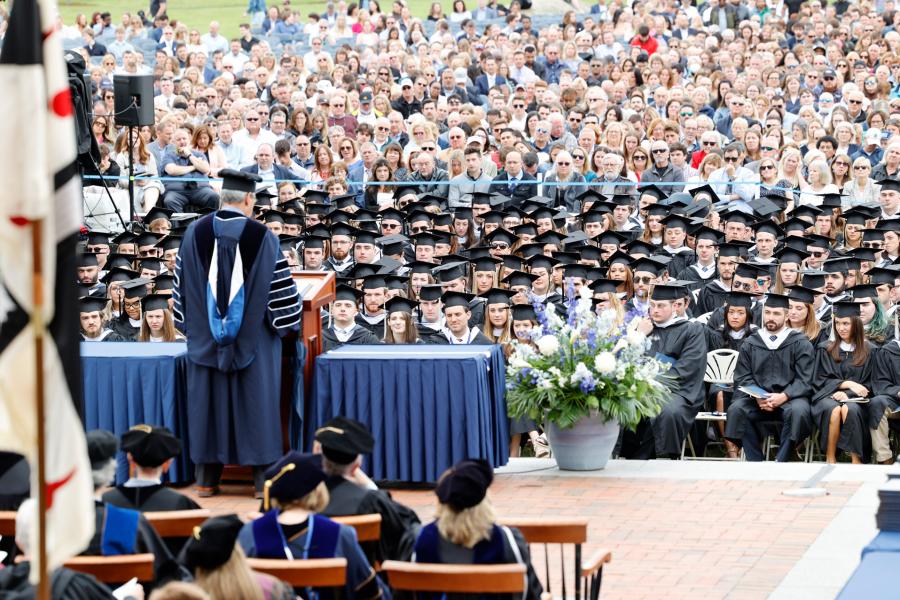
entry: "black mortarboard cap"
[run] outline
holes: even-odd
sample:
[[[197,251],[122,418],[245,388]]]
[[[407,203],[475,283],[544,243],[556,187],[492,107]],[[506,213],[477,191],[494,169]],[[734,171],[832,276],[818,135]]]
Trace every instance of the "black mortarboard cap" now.
[[[415,246],[435,246],[439,237],[435,235],[431,232],[427,231],[421,233],[410,236]]]
[[[326,422],[321,428],[316,430],[314,437],[322,447],[322,453],[328,460],[341,465],[347,465],[355,460],[357,456],[371,452],[374,447],[375,440],[368,428],[361,422],[342,416],[338,416]]]
[[[364,296],[364,293],[352,286],[341,283],[336,286],[335,291],[335,301],[350,301],[355,303]]]
[[[878,295],[878,290],[877,292],[878,285],[874,284],[859,284],[849,289],[852,294],[854,300],[857,300],[866,298],[870,298],[877,301]]]
[[[825,274],[823,271],[815,270],[800,271],[802,286],[812,289],[819,289],[824,287]]]
[[[789,297],[786,295],[771,293],[767,295],[765,303],[767,307],[774,308],[778,308],[789,309]]]
[[[143,311],[146,312],[154,310],[165,310],[169,308],[169,300],[171,299],[171,295],[157,294],[148,294],[142,298],[141,302]]]
[[[537,321],[537,316],[533,305],[527,304],[517,304],[512,306],[512,317],[513,321]]]
[[[356,202],[356,194],[345,194],[337,196],[331,198],[332,204],[339,209],[346,209],[355,206]]]
[[[620,246],[628,241],[628,237],[618,232],[610,230],[607,230],[592,238],[593,241],[601,245],[613,245]]]
[[[587,278],[587,267],[588,266],[576,263],[571,263],[573,264],[568,264],[563,267],[563,272],[565,278],[575,277],[585,279]]]
[[[860,304],[854,301],[839,301],[832,304],[833,311],[832,316],[837,318],[860,317]]]
[[[787,294],[789,299],[806,304],[811,304],[815,301],[815,297],[821,293],[806,286],[791,286],[788,290]]]
[[[77,267],[99,267],[98,259],[96,254],[92,253],[79,253],[77,257]]]
[[[443,264],[433,270],[433,274],[438,281],[442,283],[447,283],[459,278],[467,277],[468,271],[468,264],[464,262],[452,262],[447,264]]]
[[[148,225],[158,219],[165,219],[171,222],[174,211],[163,207],[153,206],[155,207],[150,208],[143,218],[143,223]]]
[[[101,297],[84,296],[84,297],[79,298],[79,312],[84,313],[99,312],[105,309],[108,299]]]
[[[900,180],[892,178],[886,178],[888,179],[883,179],[876,182],[880,187],[882,191],[891,191],[900,192]]]
[[[761,276],[769,275],[769,268],[767,265],[763,265],[752,263],[739,263],[735,269],[735,275],[741,277],[754,278]]]
[[[561,246],[565,236],[553,230],[548,230],[534,238],[533,242],[544,244],[548,244],[557,246]]]
[[[524,259],[519,256],[511,254],[506,254],[501,257],[503,265],[508,269],[515,270],[519,271],[524,269]]]
[[[313,454],[303,454],[296,451],[290,451],[265,471],[264,496],[264,510],[268,510],[272,500],[277,500],[282,506],[290,502],[304,497],[313,491],[327,477],[322,468],[321,455]]]
[[[462,306],[468,310],[470,310],[470,303],[474,297],[473,295],[466,293],[451,291],[447,291],[442,294],[441,299],[443,303],[443,311],[449,308]]]
[[[731,291],[726,294],[725,304],[730,307],[736,307],[751,308],[754,297],[752,294],[736,291]]]
[[[485,272],[489,271],[492,272],[496,271],[498,266],[502,263],[502,260],[489,256],[481,256],[470,261],[473,266],[473,272]]]
[[[508,306],[512,306],[512,297],[516,295],[516,292],[506,289],[496,288],[492,288],[486,292],[480,295],[480,297],[485,298],[488,305],[495,304],[504,304]]]
[[[817,207],[810,205],[801,205],[792,210],[789,216],[793,217],[802,218],[810,221],[810,222],[814,221],[816,217],[822,213],[822,210]]]
[[[890,269],[878,267],[870,269],[867,273],[870,283],[877,286],[885,284],[893,286],[895,280],[900,277],[900,272]]]
[[[597,278],[589,286],[592,291],[596,293],[616,293],[618,286],[621,282],[604,278]]]
[[[689,218],[679,214],[671,214],[663,218],[661,222],[668,228],[681,228],[687,231],[690,225],[690,220]]]
[[[223,181],[222,189],[246,193],[251,193],[255,192],[256,184],[263,181],[262,177],[256,174],[232,169],[223,169],[218,172]]]
[[[552,257],[549,257],[542,254],[538,254],[531,257],[526,260],[528,267],[532,269],[539,268],[544,268],[551,271],[555,265],[559,264],[559,261]]]
[[[679,285],[661,284],[657,284],[653,286],[650,298],[654,300],[676,300],[684,297],[685,288]]]
[[[158,235],[154,233],[145,231],[138,235],[135,241],[138,247],[150,246],[154,246],[158,243],[162,236]]]
[[[110,235],[108,232],[98,231],[89,231],[87,234],[87,241],[86,239],[88,245],[110,245]]]
[[[236,514],[229,514],[210,518],[194,529],[192,536],[187,539],[182,551],[181,556],[186,567],[193,570],[199,568],[209,571],[216,570],[230,560],[239,534],[244,524]]]
[[[505,276],[501,282],[505,283],[510,286],[523,286],[530,287],[534,281],[538,279],[538,276],[534,274],[521,271],[513,271]]]
[[[839,257],[826,260],[822,265],[822,270],[827,273],[846,273],[849,269],[848,257]]]
[[[110,431],[100,429],[96,429],[86,432],[86,439],[87,448],[92,470],[105,466],[108,461],[115,457],[118,447],[118,438]]]
[[[860,248],[855,248],[848,251],[849,256],[859,261],[875,262],[877,259],[877,249],[866,247],[858,247]]]
[[[712,203],[718,202],[719,198],[712,186],[708,184],[705,184],[692,189],[687,192],[696,200],[699,198],[708,200]]]
[[[385,309],[388,314],[396,312],[400,312],[408,314],[412,314],[414,310],[418,307],[418,302],[400,296],[396,296],[389,299],[385,304]]]
[[[786,246],[774,254],[779,259],[781,263],[791,263],[800,264],[809,256],[808,252],[787,246]]]
[[[168,235],[158,242],[156,246],[164,252],[166,251],[175,250],[179,249],[183,239],[181,235]]]
[[[625,248],[627,249],[629,253],[633,255],[642,254],[648,256],[653,255],[656,249],[653,245],[638,239],[626,244]]]
[[[435,493],[441,503],[450,507],[457,512],[476,506],[484,500],[488,488],[493,480],[493,471],[491,467],[486,461],[479,459],[467,459],[458,463],[443,474],[438,482]]]
[[[639,271],[652,273],[657,277],[667,266],[655,258],[651,259],[651,258],[642,257],[635,260],[630,265],[633,272]]]
[[[422,301],[435,301],[441,299],[443,293],[442,286],[435,284],[430,285],[423,285],[420,290],[419,295],[419,299]]]
[[[798,231],[804,232],[812,226],[808,221],[797,217],[791,217],[781,223],[781,227],[785,232]]]
[[[805,238],[807,242],[807,247],[823,248],[827,249],[831,247],[831,240],[824,236],[816,234],[807,234]]]
[[[160,291],[173,290],[175,287],[175,277],[171,274],[161,274],[156,276],[153,281],[154,291]]]
[[[654,184],[648,184],[639,186],[638,191],[639,196],[650,195],[655,196],[659,201],[667,197],[667,192],[662,189]]]
[[[757,234],[762,233],[768,233],[774,236],[776,239],[782,237],[784,234],[780,227],[772,219],[766,219],[766,220],[753,224],[752,227]]]
[[[151,283],[152,279],[142,278],[138,278],[121,283],[124,291],[124,296],[127,298],[144,298],[148,293],[146,284]]]
[[[374,274],[363,277],[363,281],[362,290],[369,290],[383,288],[387,288],[387,283],[383,274]]]
[[[167,427],[159,427],[143,424],[133,426],[122,435],[120,447],[123,451],[131,454],[135,462],[142,467],[155,468],[160,466],[166,461],[180,454],[182,450],[182,443]]]
[[[124,282],[138,277],[139,273],[129,268],[121,267],[115,267],[110,269],[102,279],[102,282],[108,285],[114,282]]]
[[[148,270],[158,272],[162,269],[162,261],[157,258],[144,258],[139,261],[139,270]]]

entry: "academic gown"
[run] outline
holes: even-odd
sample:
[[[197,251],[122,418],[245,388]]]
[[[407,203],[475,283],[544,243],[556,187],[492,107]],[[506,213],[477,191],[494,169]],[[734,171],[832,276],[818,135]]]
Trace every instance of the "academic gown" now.
[[[671,257],[671,260],[667,268],[668,272],[674,274],[683,272],[697,261],[697,257],[694,251],[684,247],[686,249],[675,252],[669,252],[664,245],[662,249],[662,254]]]
[[[696,302],[696,313],[700,315],[710,312],[724,305],[727,295],[731,290],[724,288],[718,278],[711,281],[703,285]]]
[[[354,329],[347,341],[341,342],[337,337],[334,331],[333,327],[323,328],[322,333],[322,347],[324,352],[334,349],[346,344],[367,345],[376,345],[381,343],[381,339],[377,338],[372,332],[356,323]]]
[[[115,319],[110,320],[108,326],[119,339],[116,341],[124,341],[131,342],[136,341],[140,331],[140,326],[136,327],[132,325],[130,319],[125,314]]]
[[[363,548],[371,565],[375,561],[394,560],[409,561],[412,555],[414,542],[420,526],[420,521],[416,513],[407,507],[394,501],[386,491],[365,489],[341,476],[330,476],[325,483],[329,490],[330,502],[321,514],[329,517],[371,514],[381,514],[381,541],[372,548]]]
[[[473,328],[477,327],[480,328],[483,326],[487,300],[484,298],[474,298],[470,304],[470,317],[468,322],[469,328]]]
[[[716,330],[720,329],[724,326],[726,310],[726,306],[722,305],[712,311],[707,322],[707,327]],[[751,324],[757,327],[761,326],[762,320],[763,305],[757,301],[750,309],[750,316]]]
[[[726,437],[739,443],[762,421],[782,421],[781,444],[788,440],[796,445],[810,434],[812,425],[810,402],[815,365],[813,348],[808,339],[801,332],[791,331],[778,348],[771,350],[767,347],[760,336],[769,334],[766,330],[760,330],[743,342],[734,374],[734,399],[727,412]],[[742,386],[758,386],[771,393],[786,393],[789,400],[774,411],[761,411],[756,400],[738,389]]]
[[[360,326],[366,329],[370,332],[379,340],[383,340],[385,336],[386,318],[387,316],[385,312],[379,315],[373,316],[366,315],[362,312],[359,312],[355,318],[355,322]]]
[[[118,334],[111,329],[107,328],[102,330],[100,335],[96,338],[86,338],[82,333],[82,340],[89,342],[115,342],[126,341]]]
[[[894,340],[880,348],[870,360],[873,364],[872,381],[872,391],[873,395],[868,406],[867,425],[869,429],[876,429],[887,410],[895,410],[900,404],[900,341]]]
[[[104,584],[98,581],[91,575],[80,573],[64,568],[58,568],[52,574],[50,580],[50,597],[54,600],[113,600],[112,590]],[[5,600],[33,600],[36,596],[36,587],[29,582],[31,561],[24,561],[0,570],[0,596]]]
[[[0,451],[0,510],[15,511],[30,495],[30,467],[24,456],[16,453]],[[0,541],[0,551],[7,552],[7,556],[3,563],[9,565],[13,563],[18,551],[14,536],[1,536]]]
[[[103,502],[109,504],[142,512],[193,510],[201,508],[198,504],[188,497],[160,484],[146,486],[132,487],[118,486],[106,492],[102,497]],[[177,556],[187,538],[165,538],[164,541],[173,555]]]
[[[150,553],[154,554],[154,579],[157,585],[162,585],[169,581],[190,580],[186,572],[175,560],[169,549],[146,518],[136,511],[107,505],[100,501],[95,501],[95,533],[88,546],[81,554],[86,556],[119,555]]]
[[[715,266],[707,277],[703,277],[698,269],[698,265],[695,261],[694,263],[686,267],[675,275],[675,279],[682,281],[691,282],[687,287],[692,291],[699,290],[704,286],[714,280],[718,277],[718,272]]]
[[[665,403],[660,414],[648,420],[644,419],[634,434],[626,432],[623,442],[623,456],[641,459],[652,458],[654,449],[656,456],[670,456],[680,454],[682,445],[698,412],[703,408],[705,392],[703,378],[706,362],[707,344],[703,325],[685,320],[680,320],[664,328],[654,327],[650,335],[651,343],[649,353],[670,364],[665,381],[671,395]],[[653,441],[652,450],[648,439],[651,433]]]
[[[237,541],[248,557],[287,559],[286,549],[293,559],[328,558],[347,558],[346,583],[342,597],[360,600],[369,600],[380,597],[386,600],[390,600],[391,593],[372,568],[360,547],[353,527],[339,524],[322,515],[314,514],[301,524],[289,526],[277,522],[278,511],[272,510],[255,520],[245,524],[239,533]],[[320,599],[329,600],[335,596],[330,589],[321,589],[318,594]]]
[[[182,241],[176,264],[175,321],[183,323],[188,342],[187,388],[191,460],[197,464],[232,464],[260,466],[271,464],[282,455],[280,419],[282,336],[298,327],[301,316],[300,297],[276,237],[263,225],[229,208],[205,216],[190,225]]]
[[[471,549],[454,543],[442,537],[435,521],[422,527],[416,542],[413,562],[429,563],[475,565],[519,563],[526,565],[527,584],[524,594],[507,595],[495,594],[490,595],[491,600],[539,600],[543,592],[542,585],[536,574],[530,559],[529,547],[521,533],[518,529],[495,524],[492,528],[490,539],[480,541]],[[424,597],[434,599],[454,600],[462,597],[454,595],[448,596],[435,594]]]
[[[449,343],[442,332],[442,329],[434,329],[420,322],[417,325],[419,340],[425,344],[436,345],[444,345]]]
[[[874,346],[869,344],[869,357],[859,366],[853,364],[853,352],[840,351],[841,362],[836,362],[828,350],[829,343],[825,342],[816,347],[816,360],[812,413],[813,420],[817,424],[820,434],[820,448],[826,448],[830,426],[831,412],[842,404],[831,398],[843,381],[852,381],[864,386],[871,391],[872,357],[876,350]],[[847,419],[841,424],[837,447],[840,450],[863,456],[866,431],[867,404],[849,402],[844,405],[848,410]],[[844,390],[848,395],[852,395],[849,390]]]

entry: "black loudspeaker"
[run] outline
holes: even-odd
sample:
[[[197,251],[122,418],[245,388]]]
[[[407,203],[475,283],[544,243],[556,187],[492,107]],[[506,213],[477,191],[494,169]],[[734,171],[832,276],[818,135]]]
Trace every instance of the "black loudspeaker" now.
[[[154,100],[153,75],[114,75],[115,111],[115,121],[117,126],[132,126],[137,127],[154,124]]]

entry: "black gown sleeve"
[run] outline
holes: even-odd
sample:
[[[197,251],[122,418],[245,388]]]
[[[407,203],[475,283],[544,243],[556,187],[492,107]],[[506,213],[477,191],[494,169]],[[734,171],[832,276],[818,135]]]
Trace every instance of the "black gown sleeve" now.
[[[377,513],[382,516],[380,550],[381,556],[389,560],[409,561],[412,555],[416,538],[421,524],[417,514],[407,507],[393,500],[386,492],[379,490],[368,493],[360,506],[361,513]]]
[[[845,380],[842,374],[840,365],[835,362],[828,350],[826,346],[820,346],[816,348],[816,355],[814,385],[814,391],[812,399],[813,403],[817,402],[824,398],[829,398],[838,390],[841,383]]]
[[[896,344],[883,346],[875,355],[873,361],[873,371],[872,375],[873,395],[886,395],[896,400],[900,394],[900,352],[898,352]]]
[[[809,398],[812,391],[812,383],[814,375],[815,365],[812,345],[805,338],[797,342],[799,346],[793,354],[791,367],[793,372],[794,377],[790,384],[785,387],[783,391],[789,399],[804,397]]]

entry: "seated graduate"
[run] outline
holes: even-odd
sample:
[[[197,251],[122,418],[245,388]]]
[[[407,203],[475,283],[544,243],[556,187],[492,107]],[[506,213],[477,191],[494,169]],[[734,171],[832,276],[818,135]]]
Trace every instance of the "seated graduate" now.
[[[443,291],[441,285],[422,285],[418,294],[419,304],[417,312],[418,316],[417,326],[419,337],[425,344],[447,344],[447,340],[443,333],[446,323],[443,315],[441,298]]]
[[[32,532],[36,522],[37,501],[29,498],[19,508],[16,515],[15,541],[22,553],[22,559],[8,567],[0,569],[0,597],[11,600],[15,598],[23,599],[36,597],[36,589],[29,580],[32,551],[31,544]],[[128,597],[143,598],[143,587],[138,583],[127,584],[118,589],[121,595],[114,596],[111,589],[90,575],[73,571],[61,566],[53,571],[50,578],[51,593],[53,600],[111,600]]]
[[[476,327],[470,327],[469,325],[472,314],[470,308],[470,303],[475,296],[467,293],[447,291],[441,297],[446,324],[443,332],[449,344],[456,345],[466,344],[489,345],[493,343]]]
[[[329,495],[325,482],[327,476],[322,467],[322,456],[291,451],[266,470],[265,477],[263,508],[266,512],[252,522],[245,524],[238,537],[238,542],[248,556],[277,559],[301,559],[342,557],[347,559],[347,579],[344,596],[350,599],[367,600],[377,598],[390,598],[390,592],[377,576],[360,547],[353,527],[339,524],[319,514],[329,503]],[[318,593],[320,598],[332,595],[323,590]]]
[[[209,594],[209,598],[239,598],[243,600],[292,600],[295,596],[293,589],[287,584],[269,575],[253,571],[248,564],[246,555],[236,540],[244,524],[235,513],[211,518],[205,521],[188,540],[179,557],[180,562],[193,572],[196,584]]]
[[[388,300],[385,304],[385,310],[387,315],[384,339],[385,344],[425,344],[419,337],[419,333],[413,315],[419,303],[400,296],[396,296]]]
[[[890,446],[888,417],[900,407],[900,311],[895,311],[893,315],[894,339],[883,346],[875,353],[872,378],[873,396],[868,406],[867,423],[871,432],[873,461],[882,464],[893,464],[893,452]]]
[[[31,483],[29,463],[22,454],[0,451],[0,510],[9,511],[16,510],[30,495]],[[8,536],[2,536],[0,540],[0,557],[5,551],[6,555],[0,562],[7,565],[14,564],[17,552],[15,540]]]
[[[364,296],[362,292],[351,286],[339,283],[336,287],[336,294],[335,299],[332,303],[329,315],[330,324],[322,330],[323,353],[346,344],[379,344],[380,340],[368,329],[358,324],[355,320],[358,310],[358,300]]]
[[[634,432],[625,431],[623,438],[622,456],[627,458],[642,459],[657,457],[672,457],[680,455],[682,445],[698,412],[702,409],[704,402],[704,393],[703,375],[706,363],[707,344],[702,324],[692,322],[675,313],[675,302],[682,299],[685,290],[682,286],[655,284],[651,292],[649,306],[649,318],[642,319],[636,326],[651,339],[649,352],[670,365],[665,381],[670,391],[670,398],[656,417],[642,420]]]
[[[101,555],[106,556],[148,553],[154,554],[154,580],[158,583],[164,583],[170,580],[183,580],[187,575],[174,559],[168,548],[148,521],[138,511],[104,503],[99,495],[99,491],[115,479],[118,440],[111,432],[103,430],[94,430],[86,433],[86,438],[95,491],[95,512],[96,522],[94,535],[83,555]]]
[[[414,541],[421,523],[415,512],[405,506],[394,501],[387,492],[380,490],[362,470],[362,454],[371,453],[375,440],[364,424],[339,415],[326,423],[315,432],[315,440],[321,449],[323,469],[329,477],[324,481],[329,493],[329,503],[320,513],[330,517],[378,513],[382,516],[381,529],[381,539],[374,557],[379,563],[387,559],[408,561],[412,555]]]
[[[123,313],[109,323],[109,327],[124,341],[136,341],[140,333],[142,321],[141,300],[148,295],[148,284],[152,282],[150,279],[138,278],[122,283],[123,295]]]
[[[127,453],[127,457],[132,474],[129,480],[105,493],[102,498],[106,503],[143,512],[158,511],[192,510],[201,508],[191,498],[163,485],[162,478],[175,458],[182,453],[182,442],[167,428],[141,424],[134,426],[121,437],[121,450]]]
[[[115,341],[121,341],[121,338],[108,327],[105,321],[103,314],[108,302],[106,298],[87,296],[79,299],[80,333],[84,341],[93,341],[97,342],[104,341],[110,342]]]
[[[489,464],[479,459],[468,459],[460,462],[446,471],[439,480],[435,492],[438,502],[435,515],[436,520],[423,526],[416,541],[414,562],[454,564],[494,564],[515,563],[527,565],[527,587],[523,597],[528,600],[539,600],[543,591],[530,560],[528,546],[519,530],[496,524],[496,515],[491,501],[487,496],[487,491],[493,480],[493,470]]]
[[[872,363],[871,359],[877,348],[865,338],[864,326],[860,318],[860,304],[854,301],[839,301],[832,304],[833,340],[819,345],[816,349],[816,362],[812,411],[813,420],[817,425],[821,436],[820,447],[825,449],[827,462],[833,464],[837,462],[837,451],[849,452],[853,464],[861,464],[866,432],[865,420],[866,403],[852,402],[847,399],[867,399],[871,394]]]
[[[186,341],[186,337],[176,329],[170,305],[170,295],[160,294],[151,294],[141,299],[142,317],[140,330],[137,340],[141,342],[173,342]]]
[[[787,326],[788,296],[769,293],[763,311],[763,327],[744,341],[741,347],[734,375],[734,398],[727,412],[726,435],[732,442],[743,447],[746,459],[750,461],[764,461],[759,426],[762,421],[783,421],[776,461],[787,461],[793,449],[810,434],[812,423],[810,404],[814,366],[814,354],[812,346],[804,334]],[[748,392],[756,390],[753,396]]]

